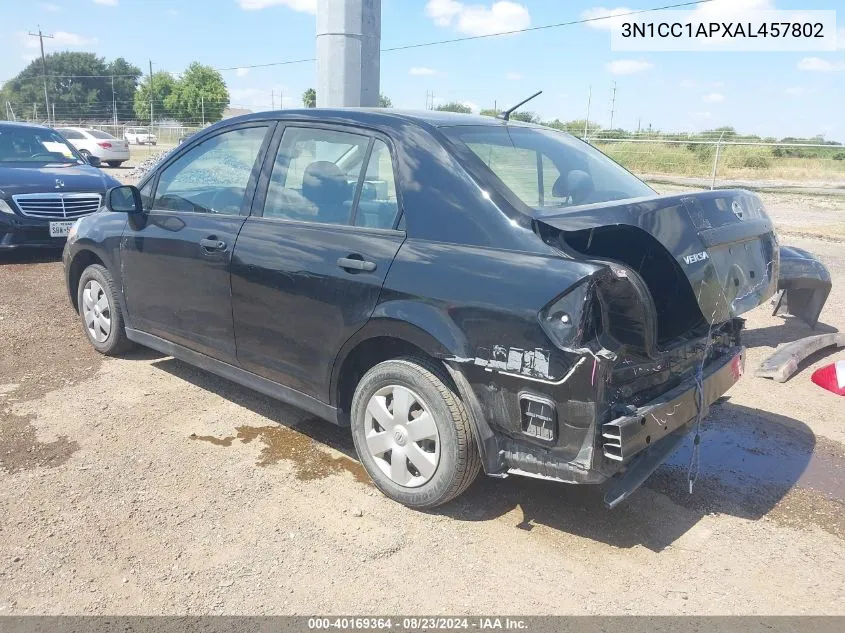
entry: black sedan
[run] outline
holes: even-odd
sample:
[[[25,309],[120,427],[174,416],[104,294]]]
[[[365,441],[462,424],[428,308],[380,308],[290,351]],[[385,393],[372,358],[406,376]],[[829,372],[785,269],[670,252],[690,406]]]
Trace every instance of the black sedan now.
[[[111,189],[105,211],[76,224],[63,254],[68,290],[90,343],[104,354],[117,354],[134,344],[149,346],[350,428],[359,457],[376,485],[391,498],[417,508],[435,507],[464,492],[481,468],[489,475],[522,474],[571,483],[598,483],[615,478],[606,500],[612,507],[643,482],[743,372],[742,314],[776,292],[779,251],[773,228],[756,194],[733,190],[663,197],[587,144],[568,135],[537,126],[449,113],[314,109],[250,115],[222,122],[189,138],[134,187]]]
[[[0,251],[24,247],[62,248],[70,228],[77,219],[97,211],[107,189],[120,183],[88,163],[60,134],[49,128],[35,125],[11,123],[0,123]]]

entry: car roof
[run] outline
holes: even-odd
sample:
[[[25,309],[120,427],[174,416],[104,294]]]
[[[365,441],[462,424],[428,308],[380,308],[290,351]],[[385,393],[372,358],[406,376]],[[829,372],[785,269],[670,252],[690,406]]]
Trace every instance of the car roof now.
[[[0,130],[7,129],[26,129],[24,128],[43,130],[53,130],[49,127],[42,125],[22,122],[4,121],[0,123]]]
[[[291,119],[308,119],[325,122],[354,123],[377,125],[388,127],[394,126],[400,121],[437,127],[468,126],[503,126],[510,125],[528,127],[540,127],[535,125],[516,121],[506,121],[494,117],[433,110],[406,110],[387,108],[306,108],[252,113],[224,120],[228,123],[267,119],[269,115],[280,120]]]

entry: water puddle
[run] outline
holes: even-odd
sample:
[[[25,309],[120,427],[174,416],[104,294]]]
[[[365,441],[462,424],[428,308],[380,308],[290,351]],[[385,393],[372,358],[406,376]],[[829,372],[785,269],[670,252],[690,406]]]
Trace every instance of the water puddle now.
[[[342,472],[349,472],[358,482],[369,484],[371,480],[360,463],[344,455],[337,457],[331,455],[312,438],[292,428],[280,425],[258,427],[246,426],[236,427],[236,435],[224,437],[206,436],[191,434],[190,439],[208,442],[216,446],[230,447],[236,439],[246,445],[258,439],[263,445],[256,465],[263,467],[275,464],[282,460],[290,462],[294,468],[297,479],[304,481],[320,479]]]
[[[823,438],[816,438],[808,428],[792,420],[788,424],[768,419],[765,413],[745,407],[728,404],[716,407],[702,426],[700,474],[692,495],[688,492],[687,478],[692,446],[692,437],[658,469],[648,486],[666,494],[679,504],[709,512],[725,512],[749,518],[759,518],[766,515],[775,520],[797,526],[813,523],[830,532],[845,538],[845,446]]]

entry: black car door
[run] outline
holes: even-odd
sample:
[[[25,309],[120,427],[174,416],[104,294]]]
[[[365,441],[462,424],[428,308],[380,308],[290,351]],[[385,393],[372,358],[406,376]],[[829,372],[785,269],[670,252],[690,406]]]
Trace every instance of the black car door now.
[[[391,147],[387,138],[354,128],[289,125],[277,131],[269,151],[251,215],[242,228],[232,260],[232,296],[238,359],[244,368],[327,402],[331,367],[342,345],[365,324],[375,308],[386,274],[404,238],[404,232],[396,229],[399,212]]]
[[[149,209],[143,216],[130,218],[121,242],[124,291],[132,327],[228,362],[236,361],[230,287],[230,262],[236,239],[251,205],[264,150],[271,137],[271,125],[265,121],[225,129],[185,148],[168,161],[142,190]]]

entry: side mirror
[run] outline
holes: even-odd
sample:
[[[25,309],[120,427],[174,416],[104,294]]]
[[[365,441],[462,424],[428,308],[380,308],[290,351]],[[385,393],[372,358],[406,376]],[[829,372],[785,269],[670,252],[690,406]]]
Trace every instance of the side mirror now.
[[[109,211],[131,214],[142,214],[144,211],[140,192],[137,187],[130,185],[124,185],[111,188],[107,191],[105,204]]]

